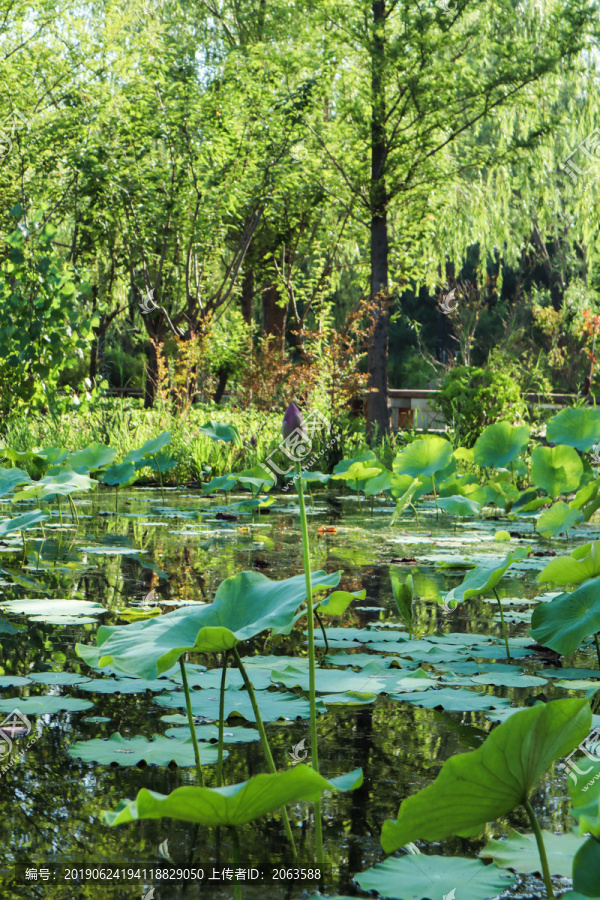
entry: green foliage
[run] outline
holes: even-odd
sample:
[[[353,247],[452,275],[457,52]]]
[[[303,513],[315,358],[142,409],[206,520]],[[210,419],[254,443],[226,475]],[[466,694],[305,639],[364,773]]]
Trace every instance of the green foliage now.
[[[575,491],[580,485],[584,470],[582,461],[575,449],[568,446],[560,445],[552,448],[539,446],[534,449],[531,456],[531,478],[534,486],[543,490],[550,496],[554,498],[560,494]]]
[[[57,231],[48,223],[42,225],[39,216],[29,228],[22,222],[6,239],[0,270],[0,415],[5,416],[20,402],[28,409],[46,407],[49,397],[55,393],[61,373],[82,358],[93,335],[92,328],[98,321],[86,313],[90,285],[81,282],[76,272],[62,259],[53,246]],[[20,207],[15,214],[23,214]]]
[[[591,722],[590,708],[586,700],[560,700],[520,710],[496,728],[476,751],[451,757],[445,764],[433,784],[403,802],[397,820],[384,822],[381,843],[386,853],[391,853],[414,840],[439,841],[451,835],[474,836],[480,833],[488,822],[506,815],[528,799],[538,780],[554,761],[569,754],[589,733]]]
[[[587,581],[574,592],[560,594],[548,603],[538,603],[533,612],[531,622],[531,636],[539,643],[567,656],[572,655],[586,638],[600,631],[600,578],[596,577]]]
[[[331,780],[325,779],[308,766],[301,764],[292,769],[274,774],[260,774],[245,782],[220,788],[182,787],[174,790],[167,796],[144,789],[139,792],[135,801],[122,800],[114,812],[106,812],[103,816],[105,823],[113,826],[143,819],[153,819],[165,817],[196,823],[205,826],[227,826],[232,827],[244,825],[288,803],[303,801],[314,801],[325,790],[348,791],[357,788],[362,782],[362,771],[358,770]]]
[[[505,420],[513,425],[522,421],[526,414],[526,409],[521,397],[519,388],[510,377],[502,373],[476,367],[456,366],[449,371],[442,381],[436,403],[447,421],[453,425],[456,440],[467,447],[472,447],[483,430],[489,425]]]

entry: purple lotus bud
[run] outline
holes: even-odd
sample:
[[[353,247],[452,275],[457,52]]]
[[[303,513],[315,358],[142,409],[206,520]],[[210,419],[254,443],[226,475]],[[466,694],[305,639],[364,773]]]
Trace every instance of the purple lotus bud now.
[[[292,401],[289,405],[285,413],[282,424],[282,434],[285,441],[296,429],[303,429],[304,423],[303,417],[300,411]]]
[[[257,443],[256,437],[253,435],[250,439],[250,444],[253,448],[256,447]]]

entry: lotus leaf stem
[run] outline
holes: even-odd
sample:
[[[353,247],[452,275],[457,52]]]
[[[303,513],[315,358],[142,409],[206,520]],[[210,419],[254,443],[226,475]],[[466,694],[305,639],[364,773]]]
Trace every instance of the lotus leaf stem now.
[[[548,896],[548,900],[554,900],[554,895],[551,876],[545,847],[541,830],[533,808],[528,800],[524,800],[523,805],[527,812],[535,835],[542,868],[542,873]]]
[[[326,631],[322,620],[316,608],[315,607],[314,613],[320,626],[324,640],[326,653],[329,653],[329,646]]]
[[[494,593],[499,607],[501,619],[502,629],[504,639],[506,648],[507,660],[511,660],[508,639],[505,621],[504,617],[502,604],[498,594],[495,588],[492,589]]]
[[[296,485],[299,504],[302,533],[302,542],[306,583],[309,655],[309,687],[310,709],[311,762],[314,770],[319,773],[317,737],[316,710],[316,673],[314,633],[314,617],[311,572],[311,567],[308,528],[302,482],[300,462],[296,461]],[[317,862],[320,867],[324,867],[324,853],[321,814],[321,804],[319,799],[314,802]]]
[[[229,651],[227,650],[223,653],[222,673],[220,691],[219,720],[218,755],[217,772],[217,787],[221,787],[223,783],[222,773],[223,769],[223,755],[224,733],[224,716],[225,692]]]
[[[186,704],[188,719],[194,751],[198,779],[202,787],[204,787],[204,781],[199,749],[192,709],[190,692],[183,657],[180,657],[180,667],[184,691],[186,700]]]
[[[275,774],[277,770],[270,748],[263,721],[261,716],[253,687],[236,646],[232,650],[233,656],[242,676],[246,689],[248,692],[255,717],[268,767],[270,773]],[[298,856],[287,812],[284,805],[282,808],[282,817],[287,838],[291,846],[294,858]]]
[[[600,645],[597,632],[596,634],[595,632],[594,637],[597,654],[599,666],[600,666]]]
[[[234,867],[236,870],[240,868],[241,863],[240,858],[240,848],[239,833],[237,827],[232,827],[231,829],[233,848],[233,853]],[[242,895],[241,886],[237,880],[234,883],[234,900],[242,900]]]

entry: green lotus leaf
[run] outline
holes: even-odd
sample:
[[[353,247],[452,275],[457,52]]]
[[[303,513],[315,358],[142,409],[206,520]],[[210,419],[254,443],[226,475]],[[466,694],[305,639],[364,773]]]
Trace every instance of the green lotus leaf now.
[[[363,778],[361,769],[330,780],[326,779],[304,763],[290,769],[272,774],[259,774],[248,781],[219,788],[181,787],[166,795],[143,789],[139,792],[135,801],[122,800],[114,812],[105,812],[102,817],[105,823],[113,826],[133,821],[166,817],[200,824],[204,826],[222,826],[239,827],[290,803],[318,800],[322,792],[329,790],[346,792],[360,787]]]
[[[414,705],[430,709],[440,708],[453,711],[472,711],[487,710],[494,708],[509,706],[511,701],[507,698],[499,698],[492,695],[461,688],[445,688],[438,690],[430,690],[399,694],[391,694],[390,698],[395,700],[408,702]]]
[[[368,479],[364,486],[363,491],[366,496],[372,496],[378,493],[390,490],[392,478],[393,476],[391,471],[385,468],[380,474]]]
[[[588,579],[600,575],[600,540],[577,548],[569,556],[559,557],[550,561],[538,576],[537,580],[541,583],[553,583],[557,585],[574,584],[580,584]]]
[[[243,486],[252,490],[253,496],[256,496],[261,490],[268,491],[273,487],[275,480],[273,473],[258,464],[254,468],[242,471],[237,476],[238,480]]]
[[[473,448],[474,461],[481,467],[488,467],[503,468],[514,462],[527,446],[530,434],[530,429],[527,425],[515,426],[507,422],[500,422],[489,425],[479,436]]]
[[[475,675],[471,677],[471,681],[477,684],[492,686],[501,686],[527,688],[536,687],[547,683],[545,679],[540,677],[527,674],[521,674],[518,670],[514,670],[513,667],[505,667],[509,670],[505,672],[494,672]]]
[[[342,616],[350,604],[354,599],[363,600],[366,598],[366,589],[352,592],[339,590],[334,592],[322,601],[318,601],[315,597],[315,606],[317,606],[320,613],[330,616]]]
[[[131,483],[134,479],[136,474],[135,465],[131,462],[124,462],[118,465],[111,466],[99,476],[99,480],[105,484],[111,486],[118,486]]]
[[[552,448],[539,446],[534,449],[531,456],[531,478],[534,485],[553,498],[561,494],[576,491],[580,484],[583,474],[583,464],[576,450],[569,446],[560,445]]]
[[[563,533],[568,534],[569,529],[577,522],[583,520],[583,514],[577,509],[572,508],[562,501],[558,501],[542,513],[537,521],[537,531],[544,537],[548,539],[558,534]]]
[[[331,476],[332,480],[342,480],[348,482],[356,487],[359,482],[368,481],[381,474],[381,467],[366,464],[362,461],[354,461],[348,468],[343,471],[337,471],[337,465],[334,470],[334,474]]]
[[[600,898],[600,841],[590,836],[576,854],[573,864],[573,885],[574,891],[586,897]]]
[[[557,700],[515,712],[490,733],[482,745],[474,751],[451,757],[444,765],[435,781],[426,788],[402,803],[397,820],[384,822],[381,839],[384,852],[390,853],[417,839],[437,841],[453,835],[472,836],[480,833],[488,822],[506,815],[527,799],[539,779],[555,760],[566,756],[588,735],[592,719],[589,704],[584,700]]]
[[[436,684],[423,669],[419,669],[409,675],[396,670],[392,672],[388,669],[381,669],[374,661],[370,666],[366,667],[360,672],[350,672],[331,669],[316,669],[316,690],[320,693],[342,693],[349,691],[361,694],[370,693],[390,693],[400,690],[421,690]],[[272,682],[291,688],[298,687],[305,691],[309,691],[309,672],[305,669],[298,669],[290,665],[284,671],[272,671]]]
[[[80,467],[92,471],[103,468],[110,465],[117,455],[117,451],[105,445],[98,443],[93,443],[81,450],[70,453],[65,463],[71,468],[76,469]]]
[[[28,677],[32,682],[51,685],[59,685],[63,686],[70,685],[78,685],[90,682],[88,677],[77,673],[61,672],[29,672]]]
[[[563,655],[570,656],[576,651],[585,638],[600,631],[600,578],[595,578],[588,581],[572,593],[562,593],[547,603],[539,603],[533,611],[531,622],[531,635],[533,639]]]
[[[217,421],[211,419],[200,428],[199,432],[203,435],[210,438],[214,441],[232,442],[238,447],[242,447],[242,442],[238,428],[235,425]]]
[[[405,491],[398,497],[395,509],[390,522],[390,526],[394,525],[397,519],[408,505],[411,503],[413,498],[422,486],[419,479],[414,478]],[[410,479],[412,476],[395,476],[397,477]],[[392,493],[394,496],[394,492],[392,489]]]
[[[304,484],[317,483],[324,484],[329,482],[331,475],[327,474],[317,471],[302,471],[302,479]]]
[[[515,880],[514,876],[476,860],[454,857],[417,854],[388,859],[363,873],[356,875],[354,879],[364,891],[375,891],[383,897],[399,900],[445,900],[448,895],[454,896],[449,885],[456,885],[458,892],[457,900],[481,900],[495,897],[508,889]]]
[[[69,755],[88,763],[95,762],[105,765],[117,764],[121,766],[134,766],[143,761],[150,765],[167,766],[172,762],[182,767],[195,767],[194,747],[188,730],[187,740],[178,740],[160,735],[154,734],[151,740],[143,736],[137,735],[131,738],[123,738],[120,733],[115,733],[108,739],[97,739],[75,742],[68,747]],[[201,749],[201,765],[211,765],[217,762],[219,748],[211,746]],[[224,759],[229,755],[225,750]]]
[[[257,729],[240,726],[226,726],[223,735],[223,743],[245,743],[256,742],[260,740],[260,735]],[[190,737],[190,730],[188,724],[187,716],[177,714],[176,716],[162,716],[163,721],[177,720],[179,724],[186,727],[174,727],[166,730],[166,736],[178,740],[187,741]],[[199,725],[194,728],[199,742],[216,743],[219,738],[219,726],[215,725]]]
[[[454,600],[466,600],[494,589],[512,564],[526,558],[530,552],[529,548],[519,546],[516,550],[508,552],[505,558],[499,562],[478,566],[470,570],[461,584],[446,594],[445,602],[449,603]]]
[[[146,441],[139,449],[130,451],[125,457],[123,462],[131,462],[135,463],[143,460],[150,456],[156,455],[163,447],[170,443],[171,439],[171,432],[164,432],[156,438]]]
[[[13,675],[5,675],[0,677],[0,688],[11,687],[20,687],[31,683],[30,679],[26,677]]]
[[[141,678],[114,678],[91,679],[81,685],[81,690],[93,693],[114,693],[127,694],[142,693],[146,691],[159,692],[169,690],[176,687],[176,684],[171,680],[164,678],[149,680]]]
[[[0,603],[1,608],[14,614],[23,614],[29,616],[35,621],[46,621],[50,618],[63,617],[95,616],[106,613],[106,609],[94,601],[59,599],[48,598],[36,599],[24,598],[20,600],[6,601]]]
[[[24,499],[47,499],[51,500],[58,496],[67,496],[80,491],[87,491],[96,487],[99,483],[92,479],[86,474],[81,474],[72,469],[63,469],[59,472],[55,473],[50,472],[32,486],[23,491],[17,492],[13,497],[13,501],[18,501]]]
[[[438,506],[450,515],[457,516],[470,516],[477,515],[480,511],[481,505],[473,500],[461,495],[456,495],[438,499]]]
[[[53,696],[47,695],[36,697],[13,697],[0,700],[0,713],[11,713],[16,707],[24,716],[53,714],[63,711],[76,712],[88,709],[93,705],[90,701],[64,696]]]
[[[35,510],[0,522],[0,538],[8,534],[23,531],[44,521],[50,518],[50,514],[39,510]]]
[[[346,473],[355,463],[364,463],[366,468],[377,468],[380,472],[384,467],[379,462],[374,452],[370,450],[364,452],[353,458],[345,458],[335,465],[333,472],[333,474],[341,474]]]
[[[0,467],[0,498],[14,490],[14,488],[22,484],[32,484],[30,476],[25,472],[18,468],[13,468],[9,469]]]
[[[306,719],[310,718],[310,705],[308,700],[295,694],[264,691],[256,691],[256,699],[261,717],[265,722],[283,720]],[[236,716],[251,722],[257,722],[248,692],[234,687],[228,687],[225,692],[224,719]],[[192,715],[214,721],[219,721],[219,692],[199,690],[191,692]],[[159,695],[155,701],[160,706],[177,709],[186,709],[186,701],[184,692],[173,692]],[[317,713],[321,714],[327,711],[323,702],[317,701]]]
[[[430,476],[445,469],[451,462],[453,454],[450,442],[437,436],[433,436],[416,440],[400,451],[396,456],[393,462],[393,472],[414,476]]]
[[[588,408],[566,408],[557,413],[547,424],[546,436],[548,441],[557,444],[567,445],[583,452],[591,450],[600,439],[600,409]]]
[[[267,630],[277,634],[288,634],[293,626],[296,610],[306,599],[306,586],[304,574],[276,582],[258,572],[242,572],[221,583],[211,604],[203,604],[197,609],[187,606],[153,619],[123,626],[99,627],[97,634],[97,647],[77,644],[76,651],[90,666],[101,667],[110,662],[118,672],[145,678],[154,678],[171,667],[185,651],[216,652],[231,649],[238,643]],[[311,575],[313,588],[324,587],[336,587],[340,578],[340,572],[328,575],[321,570]]]
[[[203,494],[206,494],[221,490],[225,491],[229,491],[233,489],[237,483],[238,480],[237,475],[227,474],[227,475],[215,477],[206,483],[202,485],[202,490]]]
[[[495,864],[501,868],[508,868],[523,874],[541,873],[541,865],[535,834],[522,834],[511,828],[505,840],[490,839],[479,855],[482,859],[492,859]],[[574,857],[586,839],[570,833],[557,834],[543,830],[542,833],[551,875],[571,878]]]
[[[584,835],[589,832],[600,840],[600,759],[590,759],[588,755],[579,757],[574,761],[578,770],[569,772],[568,786],[573,805],[571,813],[578,822],[580,835]],[[592,748],[588,748],[588,754]]]

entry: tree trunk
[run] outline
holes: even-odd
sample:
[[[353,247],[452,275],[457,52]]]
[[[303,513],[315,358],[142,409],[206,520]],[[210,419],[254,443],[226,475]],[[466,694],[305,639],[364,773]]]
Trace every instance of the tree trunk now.
[[[371,178],[370,191],[371,213],[370,236],[370,259],[371,267],[370,296],[375,305],[367,359],[369,378],[366,404],[367,436],[369,440],[389,434],[391,427],[391,411],[389,403],[388,386],[389,305],[388,296],[388,256],[387,195],[385,181],[387,150],[385,127],[385,82],[384,78],[385,50],[385,0],[374,0],[372,5],[373,19],[373,35],[371,55],[372,104],[371,123]]]
[[[220,369],[218,372],[218,382],[213,398],[213,402],[218,405],[222,398],[228,380],[229,372],[225,369]]]
[[[265,335],[273,335],[276,339],[273,346],[282,356],[285,348],[285,332],[288,310],[288,304],[280,305],[278,302],[281,298],[279,290],[274,286],[266,289],[263,293],[263,329]]]

